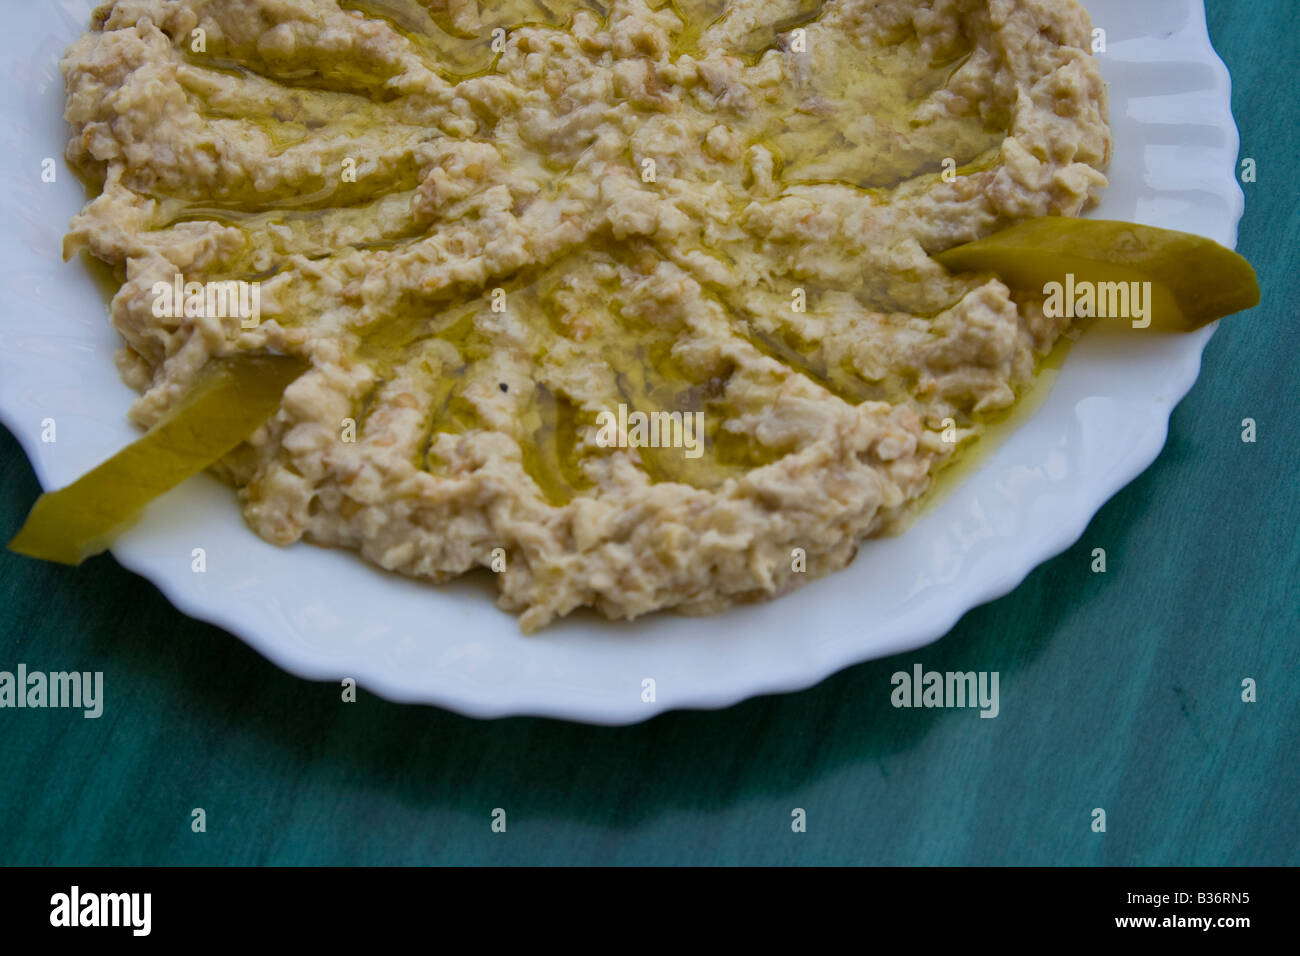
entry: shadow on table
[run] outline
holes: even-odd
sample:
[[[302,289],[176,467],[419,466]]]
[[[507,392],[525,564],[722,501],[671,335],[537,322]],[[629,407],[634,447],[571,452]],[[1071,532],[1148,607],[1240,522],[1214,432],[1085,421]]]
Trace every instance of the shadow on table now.
[[[803,692],[752,699],[722,711],[670,712],[633,727],[605,728],[532,717],[479,721],[432,707],[394,704],[360,690],[356,704],[342,704],[339,683],[309,683],[281,671],[229,633],[182,616],[147,582],[124,571],[107,557],[77,575],[52,568],[67,602],[89,592],[105,605],[96,620],[120,622],[95,633],[89,654],[108,668],[131,670],[133,681],[167,697],[192,734],[214,732],[246,739],[260,755],[239,755],[254,768],[278,767],[277,776],[365,780],[365,789],[419,805],[497,806],[514,794],[526,794],[531,813],[578,818],[589,825],[632,826],[665,811],[686,806],[724,807],[752,792],[799,792],[801,784],[851,765],[872,764],[887,778],[889,758],[914,746],[943,720],[979,721],[973,710],[893,707],[891,675],[920,663],[927,671],[999,671],[1003,697],[1018,670],[1028,665],[1065,620],[1052,598],[1080,585],[1077,569],[1056,561],[1037,571],[1012,595],[968,613],[942,642],[907,654],[854,666]],[[1069,606],[1078,608],[1088,597],[1077,593]],[[1071,562],[1088,560],[1081,544]]]

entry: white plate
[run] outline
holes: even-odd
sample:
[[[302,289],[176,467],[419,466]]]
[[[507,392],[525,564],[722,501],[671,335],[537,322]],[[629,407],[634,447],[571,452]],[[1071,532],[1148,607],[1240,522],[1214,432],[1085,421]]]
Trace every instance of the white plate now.
[[[1170,411],[1194,383],[1211,329],[1183,337],[1112,335],[1096,328],[1076,346],[1046,403],[959,487],[900,538],[867,542],[850,567],[773,602],[699,619],[660,614],[628,625],[582,615],[525,638],[482,581],[435,588],[381,573],[350,554],[301,545],[282,550],[259,540],[240,521],[232,493],[208,476],[191,481],[151,506],[142,522],[113,547],[119,562],[153,581],[184,613],[224,626],[290,672],[314,679],[352,678],[384,698],[436,704],[478,717],[530,714],[609,724],[633,723],[672,708],[719,708],[753,695],[802,689],[855,662],[917,648],[940,637],[970,608],[1010,592],[1037,564],[1071,546],[1103,503],[1150,464],[1164,444]],[[63,49],[88,23],[91,0],[11,6],[0,42],[6,84],[0,94],[0,223],[0,272],[12,297],[0,320],[0,417],[25,447],[43,487],[60,487],[138,436],[123,418],[133,395],[118,379],[110,354],[117,345],[100,294],[80,264],[60,261],[61,234],[83,200],[80,185],[63,166],[62,83],[56,64]],[[1111,87],[1111,114],[1117,149],[1103,206],[1093,215],[1197,232],[1233,247],[1244,200],[1234,175],[1239,140],[1230,110],[1230,76],[1209,43],[1201,0],[1088,0],[1087,5],[1109,39],[1102,66]],[[59,158],[58,182],[42,183],[41,160]],[[191,571],[191,551],[205,548],[207,572]],[[55,419],[57,442],[41,442],[42,420]],[[642,700],[645,678],[655,680],[655,701]]]

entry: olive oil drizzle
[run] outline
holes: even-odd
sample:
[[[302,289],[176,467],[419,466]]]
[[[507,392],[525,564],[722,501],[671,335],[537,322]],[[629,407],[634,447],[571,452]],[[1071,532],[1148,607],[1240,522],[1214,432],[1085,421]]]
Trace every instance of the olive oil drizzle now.
[[[687,368],[675,357],[695,333],[687,328],[662,328],[629,318],[621,307],[629,290],[612,286],[601,301],[584,302],[585,338],[559,318],[547,298],[562,276],[598,260],[626,277],[636,256],[671,261],[675,255],[651,242],[609,242],[598,252],[585,250],[486,284],[505,288],[512,312],[541,342],[536,360],[560,345],[615,371],[607,394],[577,399],[542,369],[536,371],[517,426],[523,466],[550,504],[558,507],[593,488],[588,459],[612,455],[631,456],[651,480],[714,488],[783,456],[737,426],[744,411],[728,397],[732,368],[703,373]],[[930,129],[911,118],[915,105],[943,89],[968,60],[968,49],[941,63],[923,62],[914,40],[905,38],[872,52],[822,43],[815,67],[753,117],[718,112],[749,146],[762,145],[773,155],[782,196],[795,186],[846,188],[881,203],[901,184],[938,179],[934,143],[943,142],[965,175],[992,167],[1004,131],[958,116]],[[203,82],[184,83],[194,108],[206,122],[249,123],[277,152],[318,146],[316,138],[341,131],[363,138],[383,115],[406,137],[377,171],[346,184],[328,178],[261,191],[250,186],[221,194],[175,195],[133,184],[160,202],[160,229],[198,221],[218,222],[256,236],[282,226],[302,234],[414,195],[421,174],[413,155],[420,129],[391,111],[399,98],[387,68],[344,60],[319,69],[271,66],[255,50],[216,43],[204,54],[181,50],[186,69],[215,71],[276,90],[277,109],[269,116],[240,116],[237,92],[224,91],[217,104],[206,102]],[[486,308],[485,292],[405,298],[360,331],[358,357],[375,373],[354,411],[361,434],[380,391],[400,373],[429,388],[425,433],[415,452],[417,467],[437,472],[445,465],[434,452],[440,434],[467,435],[485,426],[470,394],[488,380],[493,343],[475,320]],[[341,8],[390,25],[434,74],[453,84],[493,72],[501,53],[492,47],[491,31],[566,27],[580,10],[608,22],[610,7],[595,0],[548,3],[526,0],[482,4],[473,31],[457,26],[447,8],[436,11],[415,0],[340,0]],[[897,373],[877,382],[864,378],[847,355],[832,356],[822,343],[807,341],[778,308],[760,322],[728,291],[701,282],[703,294],[723,307],[735,338],[848,403],[911,401],[916,378]],[[691,460],[675,448],[604,449],[595,446],[596,415],[620,403],[637,412],[704,412],[703,455]],[[786,55],[790,30],[816,30],[828,4],[799,0],[788,15],[750,30],[741,49],[728,51],[752,67],[769,55]],[[710,32],[723,25],[732,7],[728,0],[670,0],[683,25],[673,36],[670,58],[707,55]],[[429,226],[410,216],[402,227],[353,242],[349,249],[378,257],[392,255],[428,238]],[[866,273],[857,287],[844,288],[872,307],[883,307]],[[429,358],[432,339],[452,347],[457,358]],[[254,271],[247,250],[227,265],[244,275]],[[331,250],[299,245],[295,255],[329,257]],[[283,251],[271,246],[281,257],[261,274],[272,275],[284,269]],[[858,119],[865,109],[872,121],[850,128],[840,121]],[[311,316],[285,316],[282,322],[311,324]],[[801,284],[795,276],[772,276],[773,283]],[[881,137],[898,144],[879,154]]]

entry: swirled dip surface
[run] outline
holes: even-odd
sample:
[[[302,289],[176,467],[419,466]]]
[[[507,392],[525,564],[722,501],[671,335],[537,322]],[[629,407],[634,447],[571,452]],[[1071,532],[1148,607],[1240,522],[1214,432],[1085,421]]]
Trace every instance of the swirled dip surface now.
[[[860,542],[906,512],[990,413],[1010,407],[1066,326],[987,276],[950,276],[927,256],[1029,216],[1077,214],[1097,197],[1110,151],[1104,86],[1089,48],[1092,24],[1074,0],[735,0],[477,3],[472,0],[121,0],[104,6],[64,59],[71,160],[98,194],[72,222],[65,253],[85,250],[113,266],[122,285],[111,303],[123,378],[143,394],[130,414],[146,426],[177,400],[212,356],[267,349],[308,358],[312,368],[286,391],[279,413],[221,467],[256,533],[283,546],[301,540],[354,549],[379,566],[437,582],[495,562],[501,603],[530,631],[585,605],[621,619],[668,607],[698,613],[777,594],[848,563]],[[155,284],[258,281],[261,322],[248,329],[238,316],[157,316]],[[623,412],[702,414],[698,449],[602,441],[599,423]]]

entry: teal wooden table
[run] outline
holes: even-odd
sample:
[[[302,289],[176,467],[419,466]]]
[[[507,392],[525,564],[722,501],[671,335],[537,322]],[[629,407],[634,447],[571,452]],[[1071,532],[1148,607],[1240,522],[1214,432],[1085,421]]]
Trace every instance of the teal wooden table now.
[[[1233,73],[1243,156],[1257,160],[1239,246],[1260,272],[1265,304],[1224,324],[1208,347],[1200,380],[1172,417],[1169,442],[1156,464],[1102,509],[1077,545],[1033,573],[1012,595],[969,613],[943,641],[913,654],[854,667],[803,693],[751,701],[719,713],[673,713],[629,729],[605,729],[530,718],[481,723],[432,708],[393,705],[367,694],[344,706],[337,685],[311,684],[281,672],[232,636],[179,614],[147,583],[103,556],[74,571],[0,553],[0,669],[103,670],[107,707],[97,721],[61,710],[0,710],[0,864],[364,864],[471,863],[1300,864],[1300,561],[1296,402],[1300,398],[1295,161],[1300,110],[1292,92],[1300,63],[1290,32],[1293,0],[1209,0],[1211,35]],[[970,710],[900,710],[889,705],[890,674],[918,662],[928,669],[1000,671],[1001,714],[986,721]],[[16,441],[0,430],[0,536],[11,536],[40,490]],[[1089,572],[1092,548],[1107,549],[1108,573]],[[1244,417],[1259,423],[1256,444],[1240,440]],[[806,810],[806,833],[791,832],[793,809]],[[1092,810],[1106,809],[1106,833],[1092,832]],[[493,809],[506,809],[506,833],[492,832]],[[1257,683],[1257,702],[1241,701],[1246,677]],[[195,807],[205,811],[206,833],[191,828]]]

